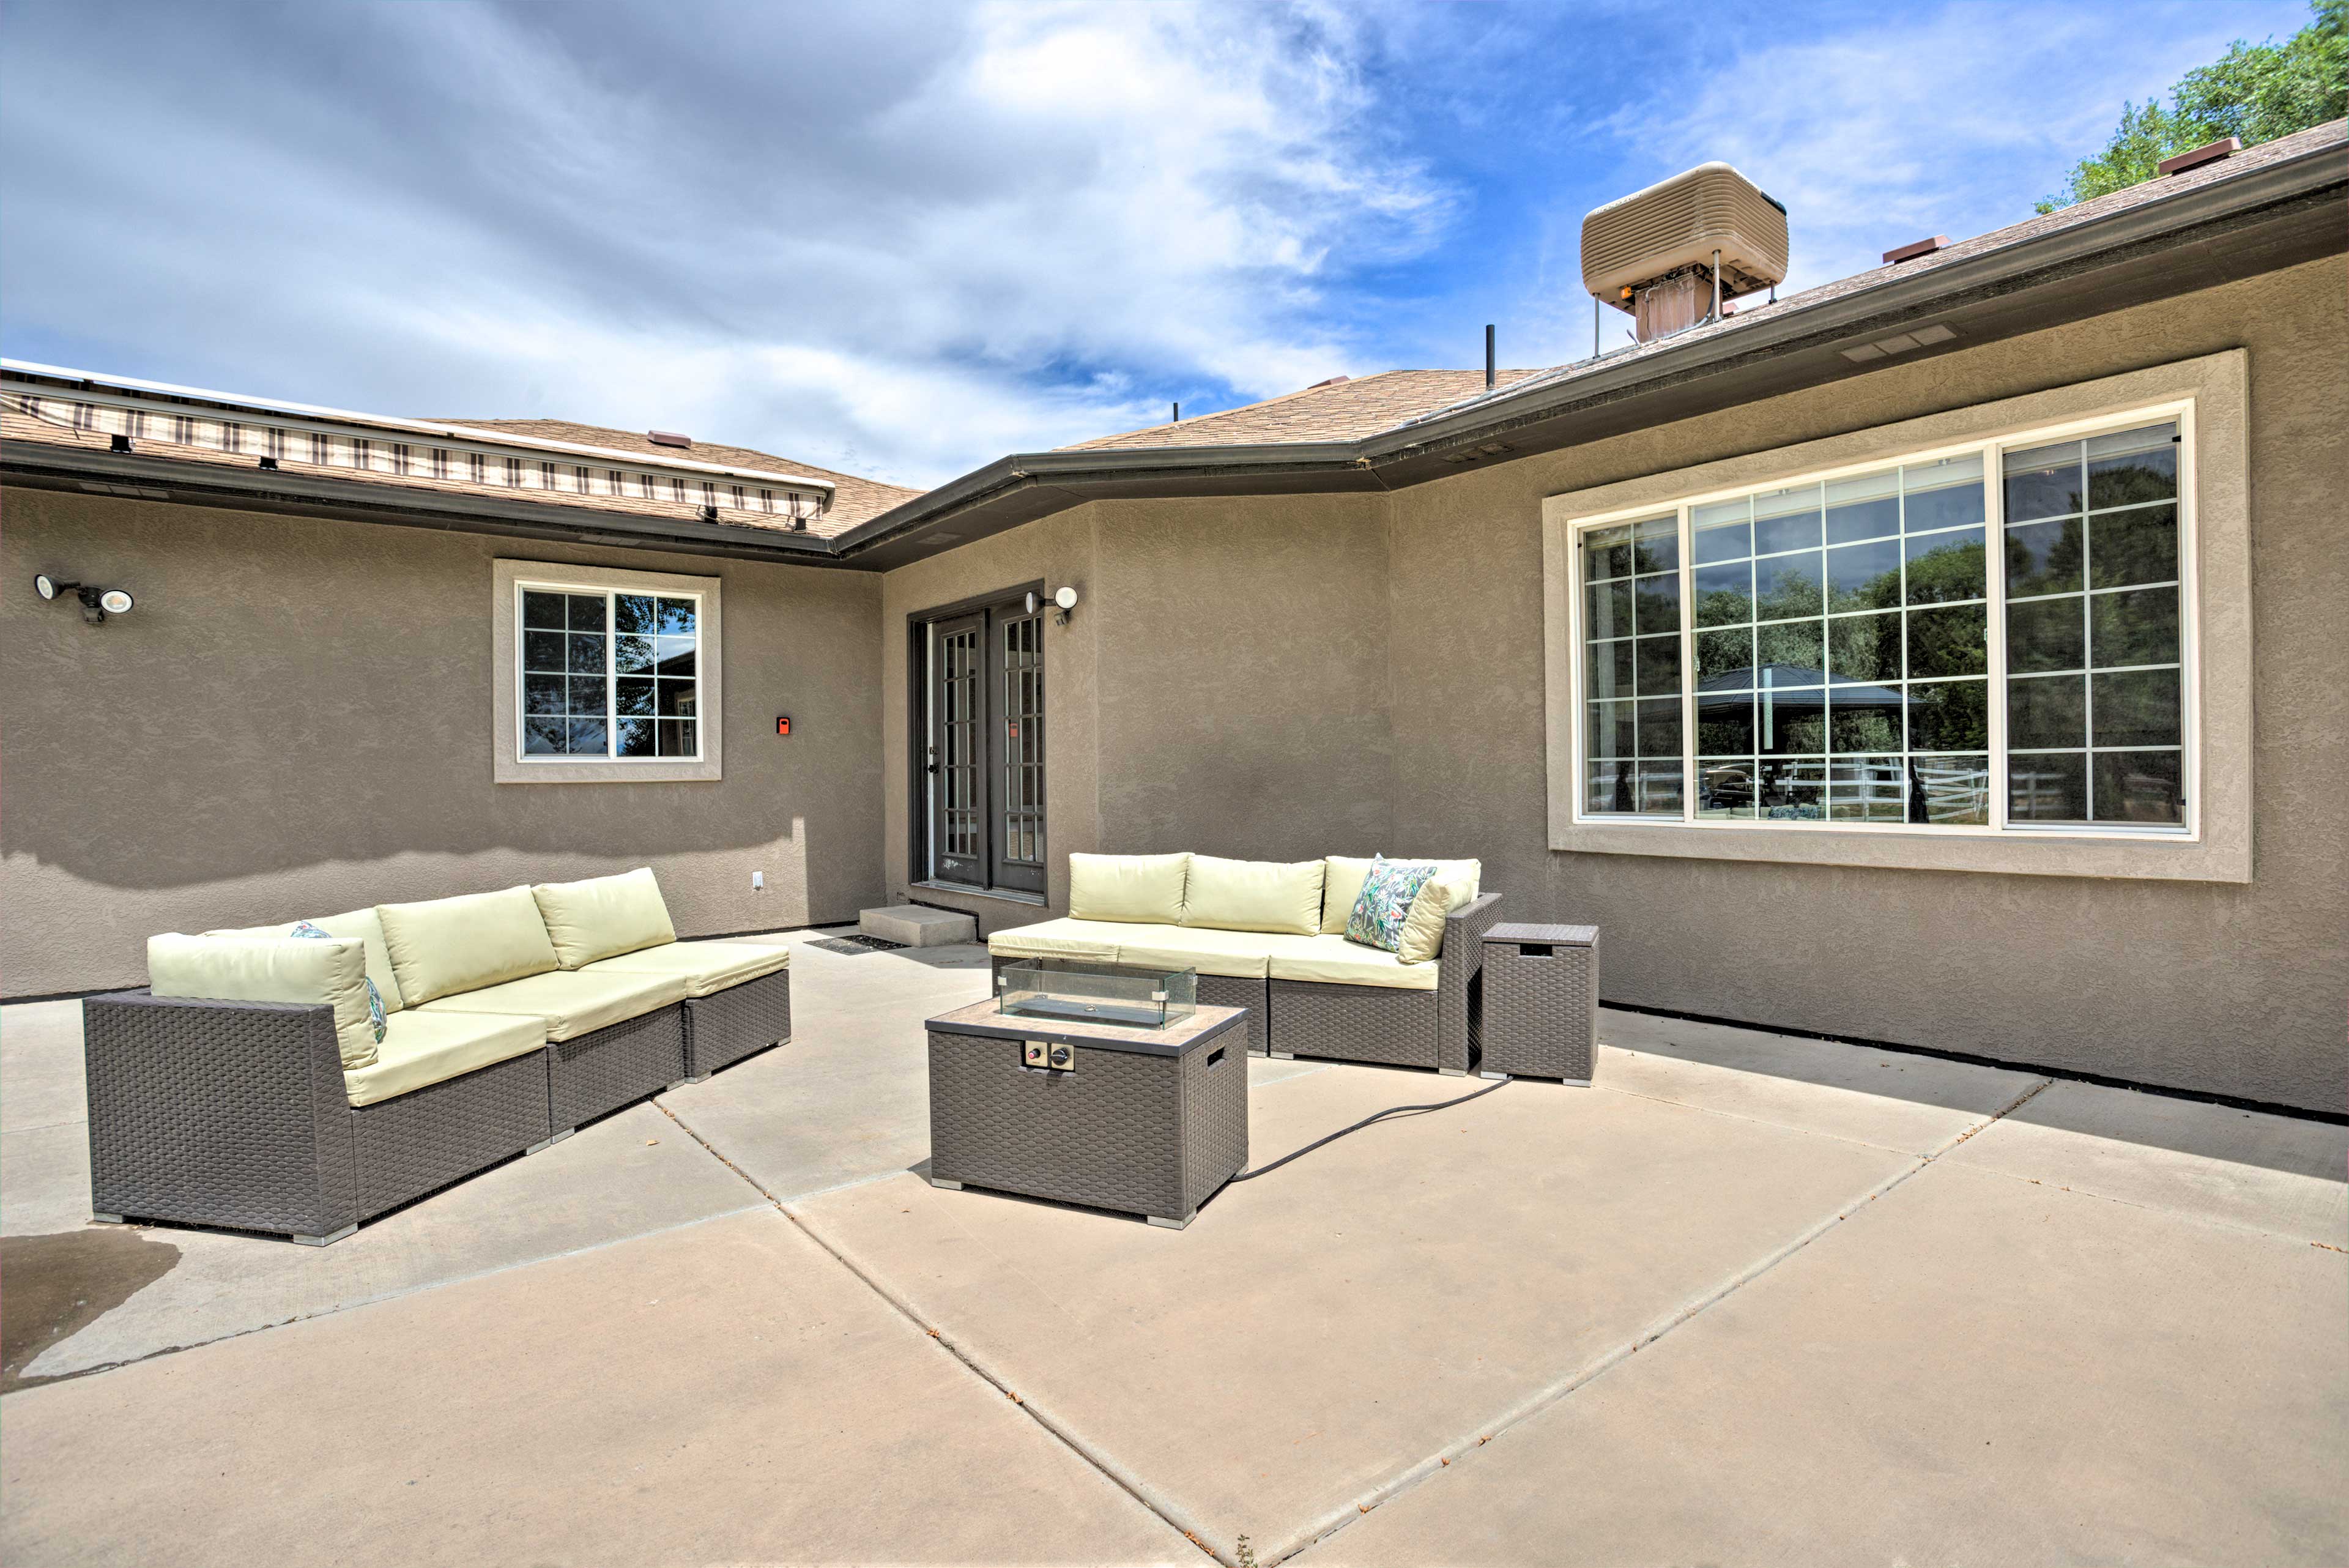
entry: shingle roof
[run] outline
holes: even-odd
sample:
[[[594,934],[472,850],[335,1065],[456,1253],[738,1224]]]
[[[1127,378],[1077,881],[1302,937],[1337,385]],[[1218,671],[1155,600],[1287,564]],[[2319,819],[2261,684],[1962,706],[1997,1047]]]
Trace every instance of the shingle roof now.
[[[453,420],[450,422],[533,438],[639,452],[655,458],[688,456],[704,462],[782,470],[833,483],[833,504],[812,531],[833,535],[920,494],[922,491],[835,471],[751,449],[697,441],[686,451],[654,444],[646,434],[548,419],[499,420]]]
[[[1081,441],[1059,450],[1134,447],[1237,445],[1350,440],[1374,433],[1411,417],[1453,403],[1485,389],[1483,370],[1420,369],[1389,371],[1314,387],[1266,400],[1168,424]],[[1499,387],[1540,372],[1527,369],[1507,369],[1495,373]]]

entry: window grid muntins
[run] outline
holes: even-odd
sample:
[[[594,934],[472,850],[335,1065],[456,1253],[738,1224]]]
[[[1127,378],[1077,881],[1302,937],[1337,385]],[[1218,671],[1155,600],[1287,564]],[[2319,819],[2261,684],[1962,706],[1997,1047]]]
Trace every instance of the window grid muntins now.
[[[2181,421],[2133,424],[2059,442],[2033,437],[1580,526],[1571,533],[1579,623],[1580,815],[1600,818],[1994,829],[2056,826],[2174,831],[2184,826],[2186,664],[2178,479]]]
[[[1014,863],[1040,866],[1043,861],[1044,821],[1043,778],[1044,749],[1043,678],[1040,639],[1041,617],[1022,616],[1001,622],[1003,697],[1005,736],[1002,819],[1004,859]]]
[[[530,756],[692,760],[699,758],[699,599],[695,596],[523,586],[521,623],[522,751]]]
[[[977,801],[980,762],[979,711],[982,698],[979,636],[976,628],[946,635],[939,642],[944,669],[940,688],[941,721],[940,726],[943,834],[946,855],[973,858],[980,854],[982,829]]]

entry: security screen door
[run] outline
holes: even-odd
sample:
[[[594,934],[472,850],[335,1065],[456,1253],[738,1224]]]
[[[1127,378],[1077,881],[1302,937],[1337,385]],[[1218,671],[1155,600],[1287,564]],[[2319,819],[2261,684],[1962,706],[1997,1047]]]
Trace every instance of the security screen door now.
[[[1041,617],[1026,609],[1023,597],[930,621],[926,638],[927,873],[936,880],[980,888],[1040,894],[1044,891],[1044,724]]]

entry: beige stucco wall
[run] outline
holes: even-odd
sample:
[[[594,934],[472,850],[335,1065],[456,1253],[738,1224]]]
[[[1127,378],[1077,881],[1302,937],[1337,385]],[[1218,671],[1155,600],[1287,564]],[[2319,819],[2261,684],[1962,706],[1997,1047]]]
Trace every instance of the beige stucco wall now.
[[[2008,342],[1883,369],[1767,402],[1375,496],[1097,504],[891,574],[885,588],[885,641],[890,887],[905,883],[904,614],[1037,576],[1081,581],[1089,600],[1047,655],[1053,691],[1081,693],[1083,716],[1049,739],[1056,914],[1070,849],[1199,850],[1280,859],[1362,850],[1480,857],[1513,918],[1595,920],[1605,929],[1604,992],[1610,1000],[1812,1031],[1874,1038],[2314,1107],[2339,1108],[2349,990],[2349,322],[2338,259]],[[2237,348],[2250,356],[2254,637],[2253,881],[2232,885],[1787,865],[1554,852],[1547,843],[1541,510],[1545,497]],[[1038,918],[1034,909],[924,892],[924,900],[981,909],[989,929]]]
[[[12,488],[0,541],[0,995],[23,996],[143,982],[147,935],[334,912],[352,907],[654,866],[680,932],[688,936],[850,919],[879,893],[879,582],[869,575],[648,552],[590,549]],[[502,556],[713,576],[722,579],[726,776],[717,783],[501,785],[492,783],[492,561]],[[93,629],[67,605],[38,602],[27,585],[36,570],[130,587],[139,607]],[[794,718],[791,739],[771,734],[776,713]]]

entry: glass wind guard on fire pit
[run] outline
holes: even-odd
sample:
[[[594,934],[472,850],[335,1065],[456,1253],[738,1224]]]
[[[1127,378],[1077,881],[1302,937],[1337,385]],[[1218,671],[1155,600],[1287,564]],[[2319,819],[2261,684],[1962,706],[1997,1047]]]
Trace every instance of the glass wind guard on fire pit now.
[[[1005,964],[997,978],[999,1012],[1019,1017],[1157,1029],[1177,1024],[1193,1014],[1196,1004],[1196,971],[1117,966],[1073,960],[1037,959]]]

